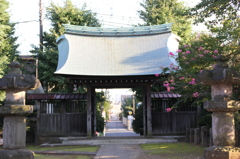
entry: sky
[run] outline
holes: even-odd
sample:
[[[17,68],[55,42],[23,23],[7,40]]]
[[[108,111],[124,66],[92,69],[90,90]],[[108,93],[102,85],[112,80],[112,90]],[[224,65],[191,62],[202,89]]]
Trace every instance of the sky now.
[[[142,9],[140,3],[144,0],[72,0],[72,3],[80,8],[85,3],[87,4],[87,8],[91,10],[96,13],[98,18],[103,25],[101,26],[108,27],[126,27],[131,26],[134,24],[139,24],[143,23],[139,17],[137,11]],[[21,44],[18,49],[21,55],[28,55],[30,50],[32,49],[32,45],[38,46],[39,42],[39,0],[6,0],[10,3],[9,12],[11,17],[10,20],[12,22],[18,22],[15,28],[16,29],[15,34],[18,38],[17,44]],[[50,28],[50,22],[46,19],[44,19],[43,24],[43,30],[47,32]],[[48,7],[51,1],[49,0],[42,0],[42,4],[44,9],[42,13],[46,13],[44,8]],[[196,1],[188,0],[180,0],[187,2],[186,5],[193,6],[201,0],[194,0]],[[64,0],[54,0],[53,2],[56,4],[62,5]]]

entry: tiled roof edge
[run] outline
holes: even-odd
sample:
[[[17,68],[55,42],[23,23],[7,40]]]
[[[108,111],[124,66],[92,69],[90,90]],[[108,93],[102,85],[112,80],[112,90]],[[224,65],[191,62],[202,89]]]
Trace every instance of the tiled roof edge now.
[[[119,36],[123,35],[127,36],[134,35],[148,35],[160,33],[170,32],[170,30],[172,26],[173,23],[168,23],[166,24],[157,25],[149,26],[129,27],[115,28],[94,27],[81,26],[73,25],[63,24],[65,28],[65,33],[70,33],[86,35],[90,35],[107,36]]]

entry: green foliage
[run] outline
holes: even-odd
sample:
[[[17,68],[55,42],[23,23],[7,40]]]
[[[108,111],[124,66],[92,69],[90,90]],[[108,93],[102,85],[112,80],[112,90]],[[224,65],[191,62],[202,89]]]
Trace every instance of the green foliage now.
[[[102,105],[105,101],[106,100],[104,96],[102,95],[104,95],[103,92],[97,92],[96,95],[96,131],[99,132],[103,132],[104,126],[105,122],[104,124],[104,119],[101,114],[102,110],[103,112],[102,108]]]
[[[164,84],[165,87],[170,87],[173,91],[182,95],[182,100],[189,101],[193,101],[192,105],[201,105],[203,101],[210,100],[211,98],[210,94],[211,90],[210,86],[204,86],[198,83],[198,74],[203,70],[213,70],[216,64],[215,59],[217,55],[225,55],[229,60],[229,67],[237,71],[240,71],[239,63],[239,59],[240,47],[239,43],[240,35],[240,28],[239,30],[240,19],[238,15],[239,13],[239,3],[235,3],[238,1],[222,0],[217,1],[215,0],[204,0],[195,7],[196,8],[191,9],[191,15],[195,15],[195,23],[203,22],[207,26],[209,30],[209,34],[198,34],[192,38],[191,42],[182,41],[180,45],[180,49],[178,50],[178,54],[175,58],[179,65],[180,66],[175,66],[172,64],[167,68],[162,68],[164,73],[169,72],[170,73]],[[211,113],[204,113],[199,123],[200,126],[205,125],[211,128]],[[233,99],[239,100],[239,86],[234,86]],[[168,54],[171,56],[175,56],[176,55]],[[212,16],[215,18],[208,18]]]
[[[111,108],[110,102],[107,100],[106,99],[105,95],[104,97],[104,92],[96,92],[96,110],[97,108],[96,117],[97,123],[96,130],[99,132],[103,132],[105,122],[104,121],[104,117],[103,119],[102,115],[103,110],[106,114],[106,120],[110,119],[109,118],[109,112]]]
[[[97,109],[96,114],[96,124],[97,122],[96,127],[96,131],[99,132],[103,132],[104,128],[104,123],[105,125],[104,119],[101,114],[101,111]]]
[[[213,127],[212,126],[212,112],[208,112],[207,110],[203,109],[202,110],[201,118],[199,120],[198,125],[199,127],[203,126],[207,126],[209,128]]]
[[[129,115],[129,112],[132,112],[133,115],[133,105],[132,107],[133,99],[131,98],[125,98],[123,102],[122,103],[121,107],[123,111],[123,116],[126,117]]]
[[[15,60],[18,54],[17,50],[16,50],[18,46],[19,45],[15,44],[17,37],[14,37],[15,28],[13,23],[10,23],[10,16],[7,10],[9,6],[9,3],[5,0],[0,0],[0,77],[1,79],[6,72],[8,68],[7,65],[8,64],[12,61]],[[0,101],[3,101],[5,98],[5,93],[4,91],[0,91]]]
[[[143,108],[142,103],[136,110],[135,114],[134,116],[135,120],[133,120],[132,127],[134,132],[139,133],[137,134],[143,135]]]
[[[196,22],[195,20],[196,23],[203,22],[207,22],[205,21],[211,22],[208,24],[215,24],[216,26],[216,23],[227,20],[233,20],[237,18],[239,9],[240,9],[239,0],[202,0],[200,3],[193,8],[191,10],[191,15],[194,16],[195,16]]]
[[[70,0],[66,0],[64,6],[62,7],[53,3],[46,9],[47,13],[46,16],[51,22],[52,27],[48,32],[44,32],[43,39],[43,45],[44,49],[42,52],[37,46],[31,52],[37,55],[39,60],[39,79],[43,82],[45,87],[47,88],[47,92],[71,92],[72,90],[70,85],[65,79],[65,78],[55,74],[54,73],[57,67],[58,59],[58,50],[56,42],[56,39],[64,33],[64,28],[62,24],[82,25],[91,26],[100,26],[100,24],[96,18],[94,12],[93,14],[91,10],[87,10],[85,5],[80,9],[73,5]]]
[[[238,133],[238,134],[235,135],[239,135],[237,136],[238,140],[238,145],[236,146],[240,146],[240,111],[236,112],[234,114],[235,128]]]
[[[166,80],[164,84],[167,87],[171,87],[173,91],[178,93],[182,95],[184,101],[189,100],[193,101],[193,105],[199,105],[206,100],[210,100],[210,94],[211,90],[210,86],[204,86],[198,83],[198,74],[203,70],[212,70],[216,64],[215,59],[217,55],[225,55],[229,60],[229,66],[233,69],[238,71],[240,70],[238,62],[239,60],[240,47],[239,43],[240,33],[239,25],[240,20],[239,17],[232,17],[238,14],[236,8],[240,9],[239,6],[234,6],[235,2],[230,6],[229,5],[230,1],[224,0],[219,1],[213,0],[204,0],[199,4],[195,8],[191,9],[191,15],[195,15],[195,21],[196,23],[204,21],[210,30],[211,34],[197,34],[196,37],[191,38],[191,42],[182,41],[180,45],[180,49],[178,51],[178,56],[175,57],[179,65],[179,67],[172,65],[169,66],[169,68],[163,68],[164,72],[170,72],[170,76]],[[234,94],[233,98],[237,99],[239,96],[238,86],[234,86]],[[214,15],[216,18],[212,20],[206,19],[207,18]],[[220,8],[226,8],[222,10],[214,8],[216,7]],[[234,19],[229,20],[230,16]],[[226,12],[223,11],[226,9]]]
[[[145,0],[144,2],[139,4],[145,9],[143,10],[138,11],[139,14],[141,19],[145,22],[145,25],[156,25],[168,23],[173,23],[172,31],[183,39],[188,40],[191,33],[191,20],[187,15],[189,8],[185,7],[183,3],[182,2],[178,2],[178,0],[169,0],[165,1],[161,0]]]

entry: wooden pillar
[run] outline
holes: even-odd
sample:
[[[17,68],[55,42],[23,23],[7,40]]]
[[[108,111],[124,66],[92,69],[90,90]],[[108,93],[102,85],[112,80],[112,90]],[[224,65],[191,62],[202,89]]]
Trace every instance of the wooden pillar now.
[[[96,136],[96,95],[95,90],[96,89],[92,88],[92,133],[93,137]]]
[[[41,117],[40,112],[41,114],[40,109],[40,100],[39,100],[37,101],[36,102],[37,113],[36,116],[36,126],[35,135],[36,133],[35,138],[35,144],[39,144],[40,129],[40,122],[41,118],[40,120]]]
[[[93,90],[91,85],[89,83],[87,86],[87,137],[90,138],[93,136],[92,123],[92,92]]]
[[[152,123],[151,108],[151,86],[150,84],[146,84],[146,99],[147,115],[147,137],[152,137]]]
[[[142,95],[143,99],[142,97],[143,112],[143,135],[146,136],[147,136],[147,121],[146,123],[147,119],[146,106],[146,90],[144,86],[143,88]]]

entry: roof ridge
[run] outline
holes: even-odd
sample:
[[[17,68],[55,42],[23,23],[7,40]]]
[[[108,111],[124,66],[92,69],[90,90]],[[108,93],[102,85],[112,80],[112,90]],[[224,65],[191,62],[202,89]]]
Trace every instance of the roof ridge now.
[[[116,36],[123,35],[145,35],[161,33],[169,32],[172,30],[170,30],[172,26],[173,23],[165,23],[167,24],[155,25],[147,26],[129,27],[110,28],[104,27],[97,27],[81,26],[65,24],[62,25],[65,27],[65,33],[73,33],[77,34],[94,35],[109,36],[118,35]]]

